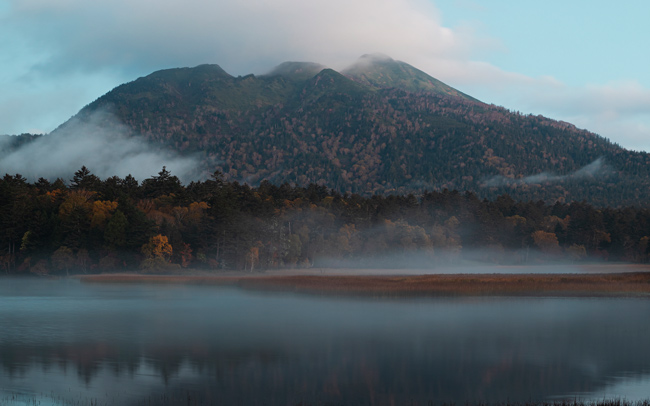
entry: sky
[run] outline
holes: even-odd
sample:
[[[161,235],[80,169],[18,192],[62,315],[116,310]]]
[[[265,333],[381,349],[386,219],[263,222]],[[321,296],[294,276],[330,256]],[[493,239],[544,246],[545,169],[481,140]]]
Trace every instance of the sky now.
[[[25,132],[50,132],[85,106],[114,87],[161,69],[216,63],[232,75],[262,74],[284,61],[312,61],[340,70],[364,54],[379,52],[408,63],[482,101],[527,114],[538,114],[569,122],[599,134],[628,149],[650,151],[650,58],[647,42],[650,38],[650,2],[643,0],[610,1],[596,0],[549,0],[542,2],[501,0],[103,0],[0,0],[0,134],[17,134]]]

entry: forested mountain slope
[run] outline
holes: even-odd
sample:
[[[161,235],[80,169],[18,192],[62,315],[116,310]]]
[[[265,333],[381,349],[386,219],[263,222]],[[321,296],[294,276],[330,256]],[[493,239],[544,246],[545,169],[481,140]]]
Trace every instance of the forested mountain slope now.
[[[317,64],[293,62],[283,64],[266,75],[233,77],[215,64],[159,71],[116,88],[84,108],[74,119],[83,121],[97,111],[110,111],[136,135],[188,154],[197,154],[205,162],[207,174],[219,169],[227,179],[256,185],[266,179],[277,184],[287,182],[305,186],[313,182],[344,192],[363,194],[410,193],[448,189],[469,190],[481,197],[492,197],[507,192],[516,199],[556,201],[587,201],[597,205],[644,204],[650,200],[650,158],[648,154],[628,151],[597,135],[542,116],[524,115],[478,101],[450,87],[407,64],[381,56],[364,56],[354,65],[340,73]]]

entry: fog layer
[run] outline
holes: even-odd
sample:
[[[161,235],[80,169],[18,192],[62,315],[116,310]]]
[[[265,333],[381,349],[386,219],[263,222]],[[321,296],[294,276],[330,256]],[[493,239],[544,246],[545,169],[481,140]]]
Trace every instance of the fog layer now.
[[[130,174],[141,181],[159,172],[163,166],[185,182],[199,177],[201,172],[199,160],[192,156],[182,156],[173,151],[156,147],[142,137],[135,135],[114,116],[106,112],[97,112],[82,120],[75,118],[62,127],[51,133],[38,138],[14,150],[8,149],[9,137],[0,138],[0,173],[20,174],[32,180],[41,177],[48,179],[65,178],[83,166],[87,167],[97,176],[104,178],[116,175],[122,177]]]
[[[555,182],[559,182],[567,180],[576,180],[592,178],[597,176],[606,174],[609,168],[605,163],[602,157],[571,173],[564,175],[557,175],[547,172],[543,172],[538,174],[515,179],[502,176],[493,176],[483,183],[483,187],[499,187],[512,185],[533,184],[538,184]]]
[[[647,399],[649,391],[626,391],[625,385],[646,378],[650,359],[648,347],[650,302],[644,299],[472,298],[405,300],[324,297],[191,286],[84,284],[69,280],[8,280],[0,286],[0,304],[11,311],[0,312],[0,404],[3,391],[49,394],[62,400],[94,399],[96,404],[156,404],[160,405],[195,404],[287,405],[292,404],[362,405],[495,404],[508,400],[513,403],[550,400],[554,397],[610,398]],[[618,392],[612,383],[618,384],[626,392]],[[176,396],[176,402],[161,396]]]

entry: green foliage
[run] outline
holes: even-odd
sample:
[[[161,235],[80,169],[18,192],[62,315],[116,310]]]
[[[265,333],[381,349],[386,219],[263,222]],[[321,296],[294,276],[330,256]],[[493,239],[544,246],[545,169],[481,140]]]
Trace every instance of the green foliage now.
[[[129,225],[126,217],[120,210],[116,210],[109,221],[104,232],[104,240],[107,245],[108,246],[114,249],[120,248],[126,246],[126,233]]]
[[[142,182],[142,188],[146,197],[151,198],[155,198],[167,195],[179,195],[183,190],[180,180],[169,172],[164,166],[157,176],[147,179]]]
[[[86,167],[82,165],[82,168],[75,173],[73,179],[71,180],[70,187],[72,189],[81,189],[96,190],[101,182],[101,180],[95,175],[91,174],[90,170]]]

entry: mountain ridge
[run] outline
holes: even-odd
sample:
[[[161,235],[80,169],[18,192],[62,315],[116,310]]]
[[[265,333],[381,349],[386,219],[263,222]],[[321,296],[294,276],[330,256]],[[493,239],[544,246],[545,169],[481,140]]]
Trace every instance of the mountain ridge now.
[[[602,204],[637,204],[649,200],[649,154],[628,151],[600,136],[567,123],[540,116],[518,114],[474,99],[403,62],[373,55],[363,57],[350,67],[339,72],[311,62],[287,62],[263,75],[231,76],[216,64],[158,71],[117,87],[83,108],[75,118],[82,119],[96,111],[108,109],[137,136],[182,152],[200,154],[206,165],[206,174],[218,169],[226,179],[256,184],[264,180],[302,185],[314,183],[334,188],[342,192],[366,194],[407,193],[448,189],[469,190],[488,198],[507,192],[518,198],[568,201],[585,200]],[[606,170],[591,178],[570,176],[598,159],[604,160]],[[502,182],[489,182],[498,177]]]
[[[459,91],[434,78],[422,71],[406,63],[395,60],[384,54],[364,54],[354,64],[343,70],[341,73],[358,82],[363,83],[376,88],[396,88],[412,92],[431,91],[466,98],[475,101],[479,101]]]

